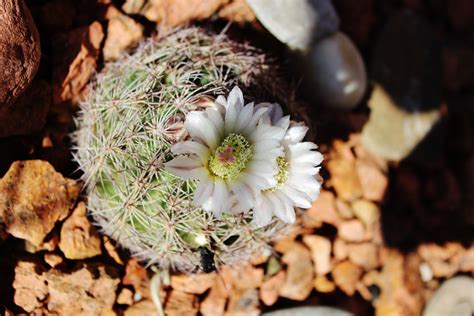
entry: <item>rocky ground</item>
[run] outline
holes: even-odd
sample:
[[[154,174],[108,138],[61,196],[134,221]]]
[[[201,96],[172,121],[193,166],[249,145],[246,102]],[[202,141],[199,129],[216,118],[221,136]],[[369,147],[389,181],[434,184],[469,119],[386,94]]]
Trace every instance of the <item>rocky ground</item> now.
[[[471,241],[474,227],[472,183],[474,177],[473,130],[474,74],[472,63],[474,55],[474,6],[468,1],[355,1],[335,0],[341,22],[341,29],[349,35],[360,50],[375,79],[391,87],[376,70],[385,46],[398,48],[396,35],[386,44],[379,38],[386,20],[404,7],[431,21],[433,35],[441,47],[441,72],[437,78],[426,74],[427,65],[418,68],[426,90],[439,94],[441,119],[435,132],[410,156],[397,163],[387,161],[369,152],[363,142],[363,129],[369,120],[370,92],[358,107],[350,112],[336,112],[320,107],[309,107],[303,112],[313,128],[312,136],[326,157],[323,167],[324,186],[320,197],[308,211],[300,212],[292,233],[275,244],[273,253],[233,267],[222,267],[216,272],[189,276],[173,274],[161,292],[166,315],[252,315],[289,306],[316,304],[337,306],[361,315],[418,315],[442,282],[451,276],[474,273],[474,248]],[[0,302],[5,314],[21,313],[75,315],[152,315],[157,312],[150,298],[149,285],[153,272],[99,233],[88,219],[75,165],[72,160],[68,135],[74,128],[73,115],[91,77],[106,62],[115,60],[123,49],[131,49],[143,38],[152,34],[158,22],[163,28],[178,26],[191,21],[220,30],[229,20],[234,22],[227,33],[236,38],[249,40],[284,61],[283,47],[266,32],[243,0],[217,0],[195,1],[192,7],[184,1],[43,0],[26,2],[38,28],[41,41],[41,59],[37,74],[28,89],[10,106],[0,112],[0,235]],[[424,33],[418,32],[412,41],[423,44]],[[396,91],[401,98],[410,91]]]

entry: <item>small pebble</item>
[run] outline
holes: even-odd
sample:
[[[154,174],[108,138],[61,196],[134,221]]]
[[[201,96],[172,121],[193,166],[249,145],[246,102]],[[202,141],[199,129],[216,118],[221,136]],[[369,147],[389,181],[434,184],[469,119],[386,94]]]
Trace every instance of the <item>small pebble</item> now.
[[[432,280],[433,278],[433,273],[429,265],[425,262],[421,263],[419,268],[422,281],[426,283]]]

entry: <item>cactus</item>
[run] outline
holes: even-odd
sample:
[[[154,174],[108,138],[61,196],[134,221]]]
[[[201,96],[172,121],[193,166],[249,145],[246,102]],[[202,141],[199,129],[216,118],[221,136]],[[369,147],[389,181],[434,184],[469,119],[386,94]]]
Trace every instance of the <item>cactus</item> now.
[[[286,229],[286,225],[275,218],[270,225],[257,229],[251,225],[251,214],[225,215],[220,219],[193,205],[192,200],[196,182],[183,180],[166,171],[162,165],[172,158],[170,146],[188,137],[182,123],[187,112],[206,108],[218,95],[225,94],[235,85],[239,85],[250,98],[258,98],[265,92],[272,100],[288,102],[280,99],[286,87],[279,85],[275,77],[269,78],[266,73],[271,69],[260,51],[248,45],[233,42],[223,35],[214,35],[195,27],[170,31],[160,36],[159,40],[153,38],[146,41],[131,55],[125,55],[117,61],[106,65],[91,83],[86,101],[82,103],[76,119],[77,129],[73,134],[75,160],[79,165],[88,196],[88,210],[102,231],[130,250],[132,254],[152,265],[157,265],[162,268],[191,272],[202,269],[204,257],[203,251],[219,264],[228,264],[248,258],[252,255],[269,247],[268,243]]]

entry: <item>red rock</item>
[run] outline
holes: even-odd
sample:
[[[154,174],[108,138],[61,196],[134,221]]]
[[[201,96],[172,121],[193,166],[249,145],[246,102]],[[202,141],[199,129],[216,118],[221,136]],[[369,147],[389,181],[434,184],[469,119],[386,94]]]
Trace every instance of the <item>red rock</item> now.
[[[164,311],[166,316],[167,315],[186,316],[190,316],[197,315],[199,306],[197,301],[197,297],[195,295],[175,290],[173,290],[167,298],[165,307]]]
[[[186,293],[195,294],[202,294],[208,290],[215,283],[216,273],[202,273],[204,274],[188,275],[183,274],[177,275],[173,275],[171,278],[171,287],[175,290],[181,291]]]
[[[337,264],[334,268],[332,272],[335,284],[345,293],[350,296],[354,294],[356,289],[356,285],[360,278],[363,272],[361,268],[349,261],[344,261]]]
[[[0,12],[0,67],[1,71],[0,82],[0,117],[3,111],[11,105],[23,92],[28,87],[35,75],[39,65],[41,56],[40,41],[37,29],[28,9],[23,0],[4,0],[1,5]]]
[[[131,258],[127,263],[125,271],[125,275],[123,278],[122,283],[125,285],[132,285],[134,288],[136,293],[139,293],[143,297],[150,298],[149,286],[150,280],[147,273],[146,269],[140,264],[136,258]]]
[[[157,310],[155,304],[150,300],[142,300],[131,306],[125,310],[124,315],[125,316],[152,316],[157,315]]]
[[[15,268],[15,278],[12,285],[15,290],[14,299],[15,304],[23,308],[25,311],[30,312],[42,306],[44,301],[48,295],[48,291],[46,281],[42,273],[46,270],[39,263],[32,261],[18,261],[18,262]]]
[[[61,255],[53,253],[46,253],[45,252],[44,257],[45,262],[53,268],[62,263],[63,263],[64,260]]]
[[[117,298],[117,302],[118,304],[127,305],[133,305],[133,292],[129,289],[127,288],[123,288],[125,289],[122,289]]]

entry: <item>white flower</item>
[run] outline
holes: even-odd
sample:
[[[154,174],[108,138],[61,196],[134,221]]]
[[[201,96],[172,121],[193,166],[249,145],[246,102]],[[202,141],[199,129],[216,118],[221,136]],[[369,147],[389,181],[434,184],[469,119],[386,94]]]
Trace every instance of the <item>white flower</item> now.
[[[194,204],[200,206],[218,216],[223,212],[246,212],[256,204],[262,191],[274,187],[277,183],[275,176],[278,171],[277,157],[284,155],[281,142],[286,130],[279,127],[264,123],[260,120],[268,108],[262,107],[255,109],[253,103],[245,105],[241,90],[236,86],[230,93],[227,100],[223,96],[219,96],[216,101],[216,107],[188,113],[184,125],[192,140],[176,143],[170,150],[175,154],[184,154],[173,159],[165,164],[166,169],[170,172],[185,179],[198,179],[199,183],[194,194]]]
[[[256,110],[258,110],[262,107],[270,109],[262,119],[275,125],[284,128],[286,131],[282,144],[284,148],[284,155],[277,158],[279,170],[276,176],[277,185],[272,188],[264,190],[260,200],[253,208],[253,221],[255,225],[259,227],[264,226],[270,223],[273,214],[286,223],[293,223],[295,220],[295,212],[294,207],[307,208],[311,207],[312,203],[319,195],[322,180],[319,176],[319,166],[323,159],[322,154],[317,151],[317,144],[302,141],[309,128],[302,124],[290,123],[288,116],[282,117],[282,113],[281,107],[277,104],[265,104],[257,105]]]

